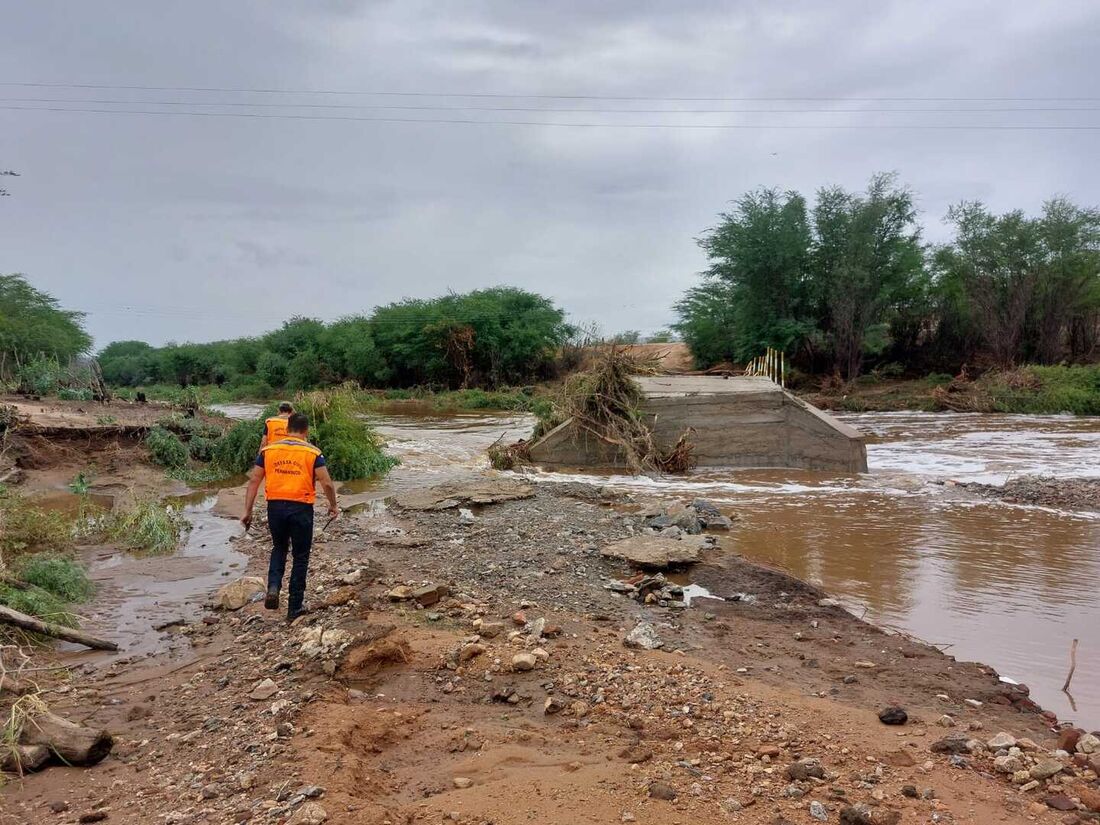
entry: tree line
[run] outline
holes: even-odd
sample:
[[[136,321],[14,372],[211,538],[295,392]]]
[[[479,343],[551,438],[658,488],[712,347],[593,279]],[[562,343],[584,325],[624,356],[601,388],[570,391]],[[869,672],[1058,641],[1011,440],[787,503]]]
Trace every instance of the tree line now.
[[[171,344],[157,348],[140,341],[117,341],[105,347],[98,356],[106,381],[117,386],[139,386],[159,383],[180,385],[213,384],[245,389],[259,397],[281,388],[296,391],[353,381],[365,387],[433,386],[443,388],[494,387],[523,384],[551,377],[557,353],[573,331],[563,312],[547,298],[516,288],[498,287],[424,300],[405,300],[377,308],[369,315],[353,315],[330,323],[303,317],[292,318],[276,330],[261,336],[206,343]]]
[[[63,309],[54,297],[34,287],[20,274],[0,274],[0,381],[10,381],[43,360],[49,359],[57,363],[64,363],[89,351],[92,340],[83,327],[84,314]]]
[[[1018,210],[996,215],[980,202],[962,202],[946,214],[955,236],[945,245],[924,243],[912,194],[889,173],[874,176],[863,194],[831,186],[818,190],[812,208],[801,193],[764,187],[744,194],[699,241],[710,262],[701,279],[675,306],[680,319],[674,326],[690,346],[700,366],[748,361],[769,347],[786,352],[795,364],[810,373],[833,372],[850,381],[870,366],[906,371],[957,370],[966,365],[1008,368],[1021,363],[1090,363],[1100,357],[1100,212],[1057,197],[1047,201],[1037,217]]]

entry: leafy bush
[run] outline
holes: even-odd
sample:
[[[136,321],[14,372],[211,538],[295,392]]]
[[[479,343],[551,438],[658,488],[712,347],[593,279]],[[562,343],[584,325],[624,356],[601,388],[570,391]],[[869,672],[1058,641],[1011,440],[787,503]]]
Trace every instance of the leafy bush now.
[[[81,565],[71,556],[55,553],[37,553],[20,558],[13,566],[13,571],[16,577],[23,581],[36,586],[67,602],[73,603],[86,601],[94,594],[94,586]]]
[[[50,395],[57,390],[59,378],[59,368],[57,362],[48,358],[39,357],[25,363],[19,370],[18,379],[20,391],[30,394],[40,396]]]
[[[146,445],[154,462],[166,468],[178,468],[186,464],[188,456],[188,449],[175,434],[162,427],[158,426],[151,430],[145,440]]]
[[[191,437],[187,444],[188,451],[192,458],[199,461],[208,462],[213,458],[215,441],[205,436],[197,435]]]
[[[307,415],[310,421],[312,440],[324,453],[329,471],[333,479],[342,481],[363,478],[386,473],[398,463],[397,459],[383,453],[381,440],[358,411],[354,388],[344,387],[335,390],[310,392],[299,396],[294,401],[295,410]]]
[[[258,453],[263,435],[263,421],[270,413],[271,407],[264,411],[259,420],[237,422],[215,443],[212,453],[212,462],[219,469],[230,475],[235,474],[247,473],[253,464]]]
[[[89,401],[93,400],[93,393],[91,389],[87,388],[79,388],[63,387],[58,390],[57,395],[60,400]]]

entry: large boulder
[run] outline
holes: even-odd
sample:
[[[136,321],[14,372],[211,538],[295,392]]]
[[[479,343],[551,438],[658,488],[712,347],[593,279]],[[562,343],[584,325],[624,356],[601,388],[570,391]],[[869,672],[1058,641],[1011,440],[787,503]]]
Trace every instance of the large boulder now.
[[[701,536],[685,536],[679,539],[652,535],[639,535],[624,539],[602,548],[601,555],[608,558],[623,559],[639,567],[646,569],[664,569],[669,567],[696,563],[700,561],[702,550],[710,544],[709,540]]]
[[[266,592],[266,583],[262,578],[251,576],[246,576],[222,586],[216,593],[213,599],[213,605],[216,609],[229,610],[240,610],[256,596]]]

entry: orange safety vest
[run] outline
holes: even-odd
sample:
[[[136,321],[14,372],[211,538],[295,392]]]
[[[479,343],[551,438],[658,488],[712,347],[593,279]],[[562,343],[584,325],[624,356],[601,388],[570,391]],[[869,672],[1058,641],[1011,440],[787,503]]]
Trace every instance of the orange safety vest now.
[[[288,432],[288,419],[276,416],[266,419],[265,424],[265,430],[267,439],[269,444],[286,437]]]
[[[266,484],[265,496],[268,501],[277,500],[292,501],[313,504],[316,498],[315,483],[315,463],[322,451],[302,440],[295,438],[288,438],[264,447],[261,451],[264,465]]]

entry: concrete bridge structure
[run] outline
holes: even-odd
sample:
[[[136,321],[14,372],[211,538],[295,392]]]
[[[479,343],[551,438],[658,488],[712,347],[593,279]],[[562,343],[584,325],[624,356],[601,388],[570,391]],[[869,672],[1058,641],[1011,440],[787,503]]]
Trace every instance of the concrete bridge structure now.
[[[866,448],[863,434],[791,394],[768,378],[671,375],[636,378],[645,395],[642,410],[659,449],[669,449],[689,427],[694,431],[690,437],[698,467],[771,468],[794,468],[847,474],[867,472]],[[535,463],[551,466],[618,468],[626,465],[612,446],[575,426],[570,419],[554,429],[530,447],[530,454]]]

